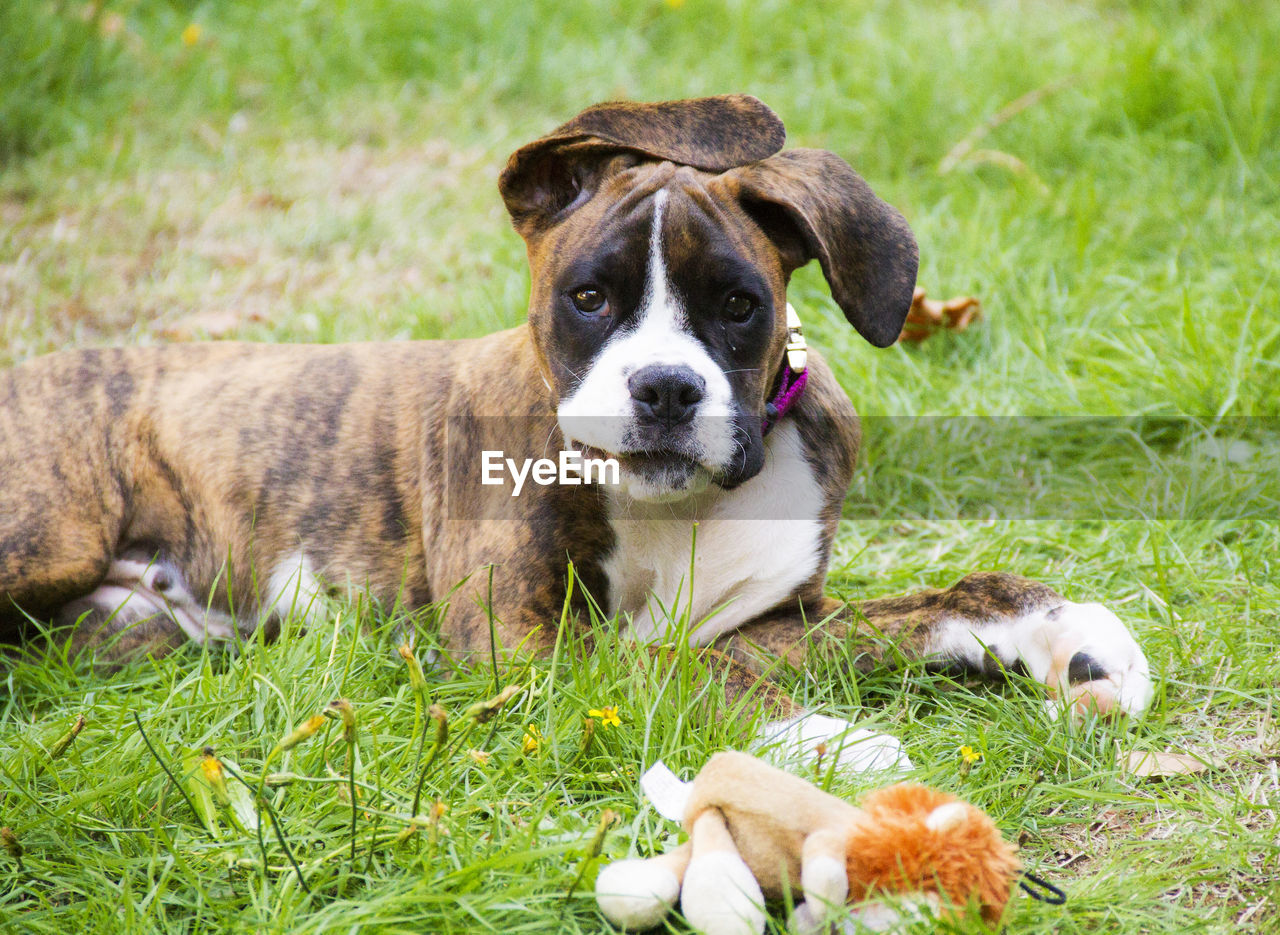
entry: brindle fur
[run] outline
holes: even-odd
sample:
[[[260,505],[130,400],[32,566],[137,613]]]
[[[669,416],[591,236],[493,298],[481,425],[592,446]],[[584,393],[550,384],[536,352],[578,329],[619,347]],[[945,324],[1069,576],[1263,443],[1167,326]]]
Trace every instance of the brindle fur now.
[[[935,629],[946,620],[998,621],[1064,603],[1064,598],[1047,585],[1012,574],[996,572],[980,572],[967,575],[947,589],[929,589],[898,597],[846,602],[824,595],[819,584],[800,596],[796,606],[780,608],[722,638],[716,645],[730,657],[756,670],[773,658],[783,658],[799,669],[813,653],[828,656],[837,651],[847,653],[861,671],[884,662],[887,647],[904,657],[919,656]],[[989,654],[980,670],[963,673],[995,678],[1019,668],[1017,660],[1004,660]],[[937,667],[952,668],[952,660],[935,660]],[[1090,680],[1082,674],[1071,678],[1072,683]]]
[[[0,487],[0,611],[13,626],[18,609],[45,618],[101,582],[113,553],[141,545],[174,560],[195,592],[210,594],[214,606],[252,616],[264,596],[266,570],[302,552],[323,581],[361,584],[378,601],[416,607],[441,597],[490,562],[496,566],[494,609],[504,643],[513,646],[561,611],[566,556],[583,553],[584,584],[598,587],[591,558],[608,547],[608,526],[600,516],[558,508],[564,489],[531,487],[529,520],[479,523],[450,519],[466,506],[445,503],[446,444],[455,463],[480,463],[461,453],[474,444],[455,430],[468,414],[522,427],[513,414],[548,415],[550,404],[533,363],[527,326],[473,341],[301,346],[224,343],[61,353],[31,361],[0,376],[0,463],[5,481]],[[488,621],[473,589],[454,596],[444,635],[463,651],[488,642]],[[423,413],[450,413],[454,418],[423,419]],[[48,400],[60,400],[55,418],[48,414]],[[512,440],[511,450],[527,447],[527,440]]]
[[[213,607],[252,619],[264,599],[265,575],[291,556],[304,553],[318,577],[334,586],[358,585],[379,601],[411,608],[450,598],[442,634],[456,653],[488,649],[487,566],[494,566],[493,611],[503,646],[548,649],[563,606],[567,560],[572,560],[586,590],[606,605],[608,584],[601,562],[614,543],[601,495],[594,488],[528,487],[517,518],[482,522],[466,518],[484,510],[475,484],[449,486],[449,470],[476,470],[482,446],[519,451],[554,435],[556,395],[569,377],[554,365],[562,352],[551,316],[554,268],[590,243],[613,216],[663,186],[672,186],[671,214],[722,232],[727,247],[755,263],[774,298],[776,317],[756,352],[761,365],[744,376],[747,395],[762,413],[783,359],[785,288],[792,270],[816,256],[850,322],[878,346],[895,339],[914,287],[917,253],[907,225],[834,155],[804,150],[775,155],[782,143],[781,122],[752,97],[669,105],[600,105],[514,154],[499,184],[534,271],[528,324],[477,340],[312,346],[221,343],[64,352],[31,361],[0,375],[0,630],[12,637],[25,615],[47,619],[100,584],[113,556],[137,547],[165,557]],[[982,619],[1063,600],[1043,585],[1006,575],[974,575],[950,589],[846,606],[823,595],[826,566],[859,445],[854,407],[819,354],[810,351],[808,388],[792,414],[824,499],[820,565],[792,597],[724,639],[725,677],[735,695],[754,689],[754,680],[738,662],[758,648],[800,664],[817,621],[835,613],[823,632],[843,644],[882,634],[910,653],[947,614]],[[153,620],[116,649],[163,651],[178,642]],[[670,245],[674,265],[697,262],[707,244],[695,237]],[[770,688],[769,705],[786,711],[791,702]],[[598,196],[574,206],[582,191]]]

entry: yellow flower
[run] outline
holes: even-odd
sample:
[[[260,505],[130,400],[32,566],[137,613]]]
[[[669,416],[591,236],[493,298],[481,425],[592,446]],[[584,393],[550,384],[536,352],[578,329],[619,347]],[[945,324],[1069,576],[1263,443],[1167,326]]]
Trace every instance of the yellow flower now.
[[[278,745],[281,751],[289,750],[311,737],[325,725],[325,717],[321,714],[316,714],[309,718],[280,741]]]
[[[330,718],[340,720],[343,724],[344,738],[349,744],[354,742],[356,735],[356,716],[353,705],[346,699],[339,698],[332,701],[322,711],[323,715]]]
[[[464,717],[471,718],[477,723],[486,723],[513,697],[523,689],[519,686],[509,685],[493,698],[472,705],[464,713]]]
[[[600,709],[591,709],[587,712],[589,716],[600,719],[603,727],[609,727],[620,726],[621,721],[618,715],[618,708],[615,706],[606,706]]]
[[[478,765],[483,766],[487,765],[491,758],[492,754],[487,752],[472,748],[468,750],[468,757]]]
[[[205,780],[210,786],[215,800],[221,805],[226,806],[230,804],[230,796],[221,761],[212,753],[212,749],[206,747],[200,762],[200,768]]]
[[[181,32],[181,40],[184,46],[188,47],[193,46],[200,40],[202,33],[202,27],[196,23],[191,23]]]
[[[965,763],[971,765],[976,763],[982,759],[982,755],[972,747],[966,744],[961,746],[958,751]]]
[[[536,751],[541,741],[540,730],[533,724],[529,724],[526,731],[523,736],[522,745],[522,752],[526,754]]]
[[[14,833],[11,828],[7,827],[0,827],[0,843],[9,854],[16,860],[20,861],[23,854],[24,850],[17,837]]]
[[[411,647],[407,643],[399,646],[398,651],[407,664],[410,684],[412,689],[416,692],[421,692],[427,688],[422,668]]]
[[[683,5],[685,0],[665,0],[666,5],[673,10],[679,10]]]

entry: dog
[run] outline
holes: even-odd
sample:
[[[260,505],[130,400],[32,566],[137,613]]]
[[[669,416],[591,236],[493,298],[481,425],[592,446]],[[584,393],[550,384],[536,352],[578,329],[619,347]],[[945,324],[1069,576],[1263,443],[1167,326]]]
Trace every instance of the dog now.
[[[566,601],[569,561],[579,584],[568,603],[578,619],[593,599],[639,641],[680,636],[743,667],[779,655],[800,666],[819,640],[869,652],[887,635],[903,653],[982,674],[1021,669],[1074,709],[1140,713],[1153,694],[1146,658],[1123,622],[1103,605],[1071,602],[1045,585],[1006,573],[973,573],[947,589],[848,604],[824,595],[827,565],[861,440],[855,408],[819,353],[808,348],[785,293],[792,272],[816,258],[847,321],[874,347],[893,344],[912,301],[918,251],[908,223],[835,154],[814,149],[783,150],[783,123],[755,97],[732,95],[682,102],[597,104],[511,156],[498,181],[501,195],[527,251],[532,283],[527,323],[475,340],[319,345],[212,343],[60,352],[21,364],[0,376],[0,611],[12,631],[23,619],[58,620],[73,628],[72,645],[115,656],[247,633],[305,609],[328,588],[356,586],[382,604],[413,608],[449,599],[441,634],[452,653],[488,650],[491,624],[502,646],[549,650]],[[616,484],[527,483],[517,496],[493,485],[494,453],[548,451],[576,451],[616,467]]]

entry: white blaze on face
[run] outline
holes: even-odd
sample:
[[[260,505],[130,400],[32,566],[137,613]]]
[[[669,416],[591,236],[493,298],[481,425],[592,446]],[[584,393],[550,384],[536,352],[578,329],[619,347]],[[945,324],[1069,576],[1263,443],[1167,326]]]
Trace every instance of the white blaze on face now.
[[[651,364],[689,367],[705,381],[705,392],[689,427],[694,444],[691,454],[704,467],[715,471],[728,465],[735,450],[732,389],[726,375],[691,331],[685,309],[670,282],[663,250],[662,221],[669,192],[660,189],[655,195],[644,294],[632,321],[612,334],[573,393],[559,402],[558,421],[566,437],[612,454],[626,454],[631,448],[637,411],[627,383],[630,375]]]

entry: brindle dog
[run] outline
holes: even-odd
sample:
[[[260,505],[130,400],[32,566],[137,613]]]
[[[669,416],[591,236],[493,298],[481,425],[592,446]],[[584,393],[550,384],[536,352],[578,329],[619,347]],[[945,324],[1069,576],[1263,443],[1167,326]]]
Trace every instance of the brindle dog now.
[[[118,655],[250,631],[334,585],[359,587],[380,602],[414,608],[452,595],[442,635],[458,653],[488,648],[482,569],[494,564],[493,610],[502,644],[547,649],[565,597],[566,563],[571,559],[584,587],[642,641],[666,635],[677,595],[696,623],[690,639],[746,659],[760,649],[799,662],[818,638],[858,647],[867,633],[892,637],[902,652],[982,671],[1019,668],[1082,704],[1139,712],[1152,694],[1145,659],[1123,623],[1101,605],[1072,603],[1044,585],[1004,573],[974,573],[949,589],[847,605],[823,595],[827,564],[859,446],[858,420],[848,397],[818,353],[797,360],[785,291],[793,270],[816,258],[848,322],[875,346],[894,342],[911,302],[918,257],[910,228],[839,156],[815,150],[782,151],[782,122],[754,97],[732,96],[666,104],[599,104],[512,155],[498,184],[527,252],[533,277],[528,320],[514,329],[474,340],[317,346],[216,343],[69,351],[26,362],[0,376],[0,623],[57,618],[74,627],[75,644]],[[501,518],[481,518],[491,492],[480,483],[483,450],[532,451],[570,446],[618,458],[623,472],[618,486],[529,486]],[[687,582],[693,521],[699,521],[694,582]],[[780,411],[777,402],[803,373],[803,391]]]

